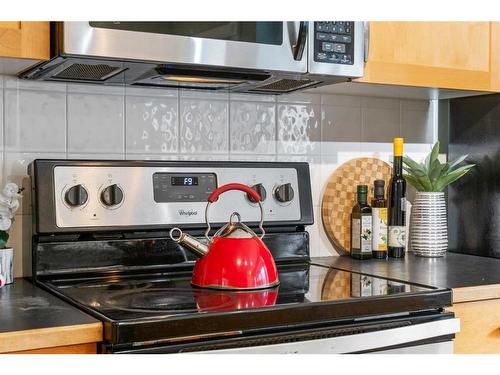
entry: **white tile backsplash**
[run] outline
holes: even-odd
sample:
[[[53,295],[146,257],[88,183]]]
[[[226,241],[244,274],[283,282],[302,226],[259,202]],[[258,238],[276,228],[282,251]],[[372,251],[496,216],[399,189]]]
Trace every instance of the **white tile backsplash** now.
[[[67,121],[68,133],[68,144],[67,151],[71,153],[124,153],[125,130],[124,119],[124,92],[123,88],[98,86],[95,90],[89,85],[68,85],[67,103],[68,111]]]
[[[124,160],[126,156],[122,153],[67,153],[67,159],[80,160]]]
[[[323,229],[320,210],[321,200],[326,180],[339,165],[353,158],[364,156],[378,157],[389,162],[392,157],[392,138],[398,134],[406,138],[405,153],[420,161],[428,153],[436,125],[429,101],[343,95],[324,95],[299,93],[279,96],[219,93],[185,90],[73,84],[50,82],[21,81],[13,77],[0,76],[0,161],[3,184],[9,179],[29,188],[26,167],[35,158],[159,160],[217,160],[304,161],[309,163],[315,220],[315,224],[309,228],[311,243],[311,256],[337,255]],[[11,243],[16,249],[16,275],[22,275],[22,254],[30,249],[31,206],[27,188],[11,234]]]
[[[5,112],[4,117],[4,149],[10,152],[14,151],[31,152],[66,152],[66,96],[65,92],[42,90],[20,90],[4,89]]]
[[[66,93],[67,84],[63,82],[31,81],[33,80],[20,80],[13,76],[4,76],[4,88],[8,89],[12,89],[37,90]]]
[[[227,153],[229,149],[229,129],[228,110],[229,105],[227,100],[217,100],[193,98],[186,98],[180,97],[180,153]]]
[[[132,96],[127,93],[126,102],[126,153],[129,154],[135,153],[142,154],[154,153],[152,154],[173,153],[177,153],[179,148],[179,131],[178,108],[178,100],[177,96]]]
[[[276,154],[276,117],[275,113],[276,107],[274,103],[264,102],[254,102],[232,101],[230,104],[230,152],[237,153],[268,154]]]
[[[278,104],[277,109],[277,124],[278,154],[321,154],[321,109],[320,105],[288,103],[289,104]]]
[[[4,103],[3,96],[4,95],[3,88],[3,79],[1,75],[0,78],[0,151],[3,151],[4,145],[4,141],[3,137],[4,133],[4,120],[3,101]]]

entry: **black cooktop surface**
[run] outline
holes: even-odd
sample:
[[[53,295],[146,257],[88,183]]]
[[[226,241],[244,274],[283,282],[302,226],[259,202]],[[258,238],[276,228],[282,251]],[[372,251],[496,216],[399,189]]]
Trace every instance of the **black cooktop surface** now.
[[[191,272],[150,275],[126,275],[87,279],[57,279],[49,281],[46,285],[78,304],[94,311],[107,319],[114,321],[126,321],[135,319],[156,318],[209,313],[221,313],[304,304],[352,300],[373,297],[382,297],[404,295],[433,291],[435,289],[340,270],[321,266],[305,264],[279,267],[280,286],[270,289],[240,292],[223,291],[195,288],[190,285]]]
[[[292,327],[308,327],[352,323],[392,316],[408,316],[426,311],[440,311],[443,307],[451,305],[451,291],[390,280],[308,263],[278,265],[280,286],[272,289],[241,292],[221,291],[195,288],[191,286],[191,270],[158,272],[145,274],[119,273],[106,276],[80,278],[54,277],[38,279],[39,283],[69,302],[103,321],[104,333],[104,346],[111,348],[126,348],[161,344],[194,338],[198,339],[216,336],[255,334],[264,330],[268,332],[288,329]]]

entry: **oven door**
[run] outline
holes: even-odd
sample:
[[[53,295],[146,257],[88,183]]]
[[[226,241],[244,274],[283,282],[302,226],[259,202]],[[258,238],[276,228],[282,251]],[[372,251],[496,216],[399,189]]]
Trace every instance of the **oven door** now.
[[[114,59],[224,67],[303,73],[307,72],[307,22],[94,22],[63,22],[62,49],[60,53],[64,55],[80,55]]]
[[[458,317],[419,324],[405,326],[396,328],[382,329],[376,331],[324,338],[304,340],[299,340],[294,337],[285,337],[280,340],[276,340],[272,345],[247,346],[216,350],[218,348],[199,352],[210,353],[261,354],[332,354],[355,353],[383,353],[416,354],[453,354],[453,338],[460,329],[460,323]]]
[[[172,339],[171,344],[161,344],[157,346],[141,346],[139,342],[131,345],[102,346],[103,352],[127,354],[178,353],[185,353],[194,352],[198,353],[273,354],[331,354],[354,353],[392,353],[449,354],[453,353],[453,340],[456,334],[460,329],[460,320],[451,313],[439,313],[427,315],[408,317],[404,316],[393,318],[367,319],[361,318],[357,321],[346,324],[292,330],[261,333],[256,335],[232,336],[235,332],[228,332],[216,338],[212,336],[204,338],[191,337],[194,341],[182,343],[179,339]]]

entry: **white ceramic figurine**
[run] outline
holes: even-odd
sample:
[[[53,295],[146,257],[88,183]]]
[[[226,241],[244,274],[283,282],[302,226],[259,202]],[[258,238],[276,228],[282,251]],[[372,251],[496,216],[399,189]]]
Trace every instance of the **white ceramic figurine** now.
[[[21,190],[16,183],[8,182],[0,194],[0,230],[7,231],[10,227],[15,213],[18,209],[20,204],[18,200],[22,197],[21,194]]]

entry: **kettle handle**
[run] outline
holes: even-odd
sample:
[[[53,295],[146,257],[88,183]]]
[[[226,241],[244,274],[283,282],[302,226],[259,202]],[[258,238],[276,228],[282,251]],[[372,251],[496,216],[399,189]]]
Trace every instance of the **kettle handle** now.
[[[205,237],[210,244],[213,240],[209,237],[209,233],[211,228],[208,216],[209,216],[209,209],[210,205],[218,200],[219,196],[225,192],[232,190],[239,190],[248,194],[259,204],[260,211],[261,215],[259,226],[262,234],[260,236],[261,239],[265,236],[265,231],[263,227],[264,213],[260,195],[254,190],[246,185],[238,183],[230,183],[223,185],[215,190],[209,195],[207,199],[208,201],[205,212],[205,219],[207,226],[205,233]]]
[[[239,190],[244,192],[251,196],[255,202],[261,202],[261,197],[255,190],[251,188],[246,185],[238,183],[229,183],[220,187],[215,190],[208,196],[207,200],[211,203],[216,202],[221,194],[228,191],[233,190]]]

